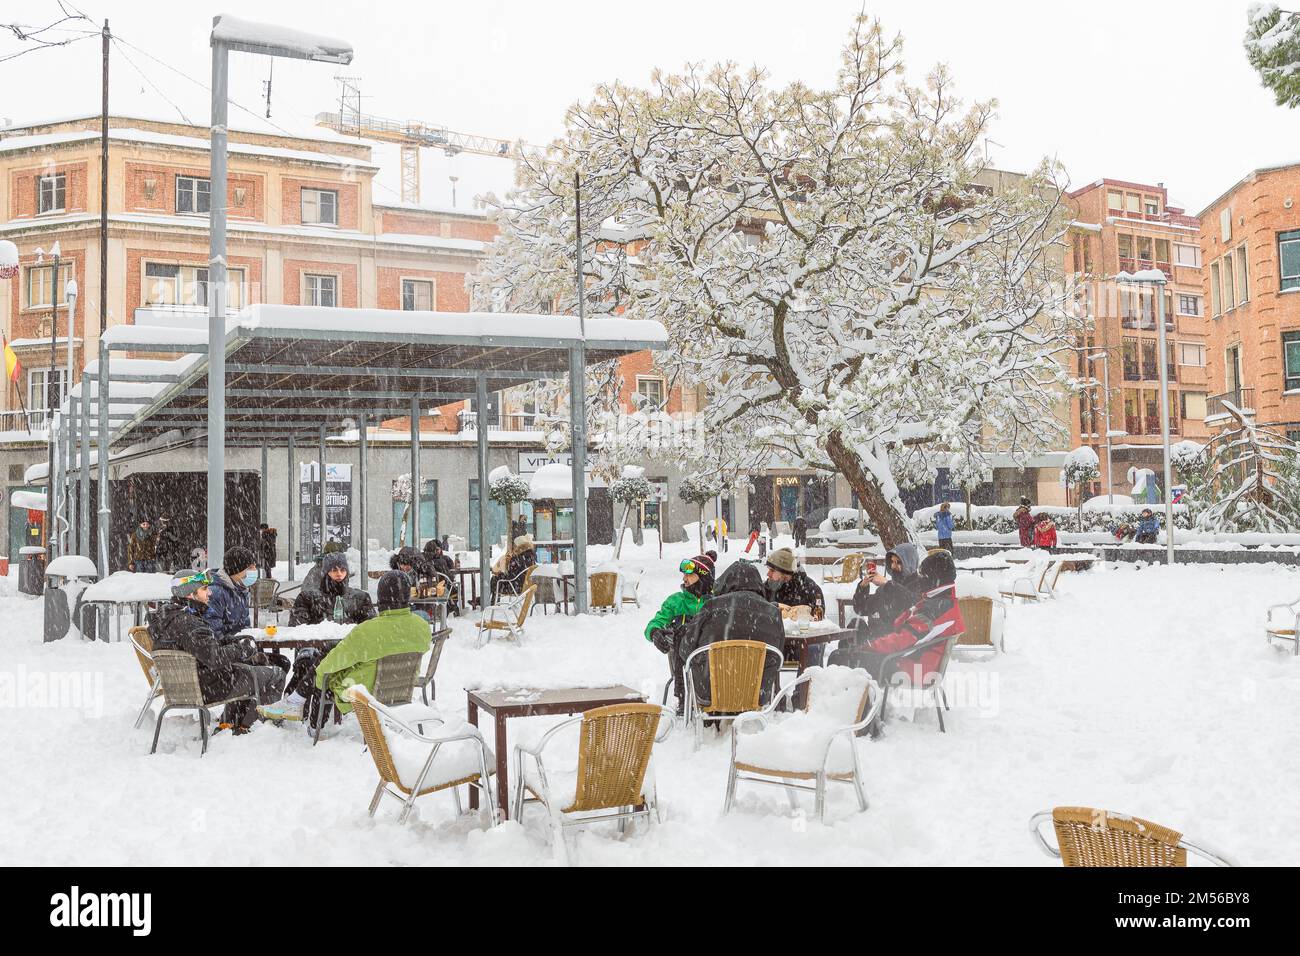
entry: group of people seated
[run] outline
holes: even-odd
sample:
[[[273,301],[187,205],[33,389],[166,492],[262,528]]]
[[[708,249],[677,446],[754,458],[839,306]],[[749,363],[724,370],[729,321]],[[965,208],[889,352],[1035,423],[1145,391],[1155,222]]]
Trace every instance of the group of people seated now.
[[[787,644],[782,609],[806,605],[815,621],[824,617],[825,603],[820,586],[798,567],[794,551],[780,548],[766,557],[766,582],[753,562],[736,561],[715,581],[716,552],[709,551],[681,563],[682,581],[680,590],[670,595],[645,627],[645,637],[668,657],[680,713],[684,707],[685,662],[696,649],[724,640],[756,640],[778,649],[786,660],[798,660],[799,643]],[[947,633],[958,634],[964,629],[954,587],[956,571],[950,551],[940,549],[926,556],[918,546],[908,543],[889,550],[885,560],[888,576],[877,573],[859,582],[853,598],[858,618],[854,636],[840,641],[828,663],[867,669],[878,682],[888,681],[900,671],[919,684],[937,668],[943,646],[923,653],[919,659],[900,664],[892,656],[915,645],[937,625],[950,623]],[[697,700],[710,701],[709,675],[703,654],[694,663],[690,677]],[[778,690],[780,664],[771,658],[765,667],[760,702],[767,703]],[[821,663],[822,645],[812,645],[805,659],[809,665]]]
[[[329,622],[357,625],[327,652],[312,648],[299,649],[292,663],[281,653],[260,651],[250,635],[250,593],[260,574],[252,550],[238,545],[227,551],[220,569],[187,571],[172,579],[172,599],[150,615],[148,627],[154,650],[180,650],[194,655],[204,701],[217,702],[246,694],[254,699],[226,705],[219,727],[243,735],[259,720],[257,705],[279,704],[281,713],[299,712],[310,729],[316,722],[317,708],[334,705],[344,714],[351,709],[343,693],[350,684],[373,686],[378,659],[394,654],[429,651],[432,636],[429,622],[411,609],[411,592],[417,580],[413,574],[395,569],[384,574],[377,586],[378,608],[366,591],[349,586],[350,568],[343,552],[322,555],[314,585],[305,580],[290,614],[291,627]]]

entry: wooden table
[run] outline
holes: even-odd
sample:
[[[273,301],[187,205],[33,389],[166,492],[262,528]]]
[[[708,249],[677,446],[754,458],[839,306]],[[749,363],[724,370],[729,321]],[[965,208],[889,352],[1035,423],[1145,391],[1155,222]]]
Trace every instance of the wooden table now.
[[[509,757],[507,734],[507,720],[517,717],[578,714],[603,706],[646,701],[645,696],[626,686],[615,685],[606,687],[547,690],[516,688],[498,691],[467,690],[467,716],[469,723],[477,727],[480,709],[493,716],[495,724],[494,746],[496,761],[497,802],[503,819],[508,818],[509,785],[507,775]],[[470,788],[470,808],[478,807],[478,790]]]
[[[807,660],[809,647],[816,645],[824,645],[830,642],[846,639],[856,635],[856,628],[845,627],[835,628],[814,627],[806,631],[797,631],[785,630],[785,645],[788,649],[792,644],[798,647],[799,655],[799,664],[796,678],[804,673],[808,665]],[[806,687],[802,687],[795,692],[793,704],[798,709],[802,709],[806,693]]]
[[[982,574],[989,571],[1000,572],[1010,570],[1011,564],[978,564],[968,563],[964,566],[961,564],[955,564],[956,570],[960,572],[978,574]]]
[[[466,591],[465,584],[468,576],[471,598],[471,606],[478,603],[478,582],[481,568],[475,567],[455,567],[452,572],[458,577],[458,592],[459,606],[462,612],[467,608],[465,596]]]

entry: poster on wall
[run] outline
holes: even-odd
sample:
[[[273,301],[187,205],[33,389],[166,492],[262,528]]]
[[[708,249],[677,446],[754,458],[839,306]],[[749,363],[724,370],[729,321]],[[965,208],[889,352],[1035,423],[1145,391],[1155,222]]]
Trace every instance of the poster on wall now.
[[[326,543],[337,542],[346,547],[352,546],[352,466],[348,464],[326,464]],[[320,537],[318,463],[300,463],[299,515],[300,535],[299,545],[303,559],[320,554],[322,547]]]

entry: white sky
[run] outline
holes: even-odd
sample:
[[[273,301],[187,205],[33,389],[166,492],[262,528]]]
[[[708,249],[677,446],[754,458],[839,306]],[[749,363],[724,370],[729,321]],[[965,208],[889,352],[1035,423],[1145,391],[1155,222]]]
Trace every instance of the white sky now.
[[[1300,112],[1278,108],[1246,62],[1241,44],[1248,0],[1145,0],[1138,15],[1132,0],[1098,0],[1083,6],[1000,0],[960,4],[932,0],[879,0],[867,10],[905,37],[905,59],[915,80],[938,61],[949,63],[964,99],[999,99],[990,149],[996,166],[1025,170],[1046,154],[1060,158],[1076,186],[1103,177],[1167,184],[1171,198],[1194,214],[1254,167],[1300,159]],[[564,109],[609,79],[644,85],[653,66],[675,70],[687,61],[731,59],[768,68],[776,84],[798,79],[818,88],[832,81],[842,41],[862,0],[712,2],[672,0],[627,4],[588,0],[542,3],[531,0],[359,4],[331,0],[223,0],[211,10],[351,39],[357,56],[342,72],[361,77],[366,110],[382,116],[439,123],[457,131],[543,142],[559,134]],[[39,51],[0,64],[0,124],[99,110],[99,41],[88,39],[65,48]],[[141,0],[74,0],[97,23],[107,16],[116,35],[206,84],[211,14],[198,15],[192,5]],[[113,49],[112,109],[176,116],[164,95],[202,126],[207,122],[207,92],[133,49]],[[314,113],[338,106],[334,66],[277,60],[271,121],[295,132],[310,126]],[[422,202],[450,205],[449,173],[457,175],[459,205],[479,191],[508,189],[513,177],[510,162],[464,156],[451,160],[425,149]],[[235,53],[232,57],[231,97],[260,115],[268,59]],[[0,23],[16,18],[40,26],[59,16],[55,0],[29,0],[0,11]],[[390,168],[375,199],[397,199],[396,147],[376,150],[376,159]],[[10,35],[0,39],[0,57],[19,48]],[[232,108],[232,126],[253,118]]]

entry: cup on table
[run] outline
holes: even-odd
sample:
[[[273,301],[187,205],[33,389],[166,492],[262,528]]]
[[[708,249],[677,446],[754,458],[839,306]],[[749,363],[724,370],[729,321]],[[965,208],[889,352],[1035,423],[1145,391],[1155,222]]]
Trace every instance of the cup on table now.
[[[278,627],[274,624],[270,625],[267,625],[265,629],[265,633],[268,638],[275,637],[278,632]]]
[[[811,615],[810,608],[805,605],[801,605],[794,608],[794,619],[799,630],[804,632],[810,628],[811,620]]]

